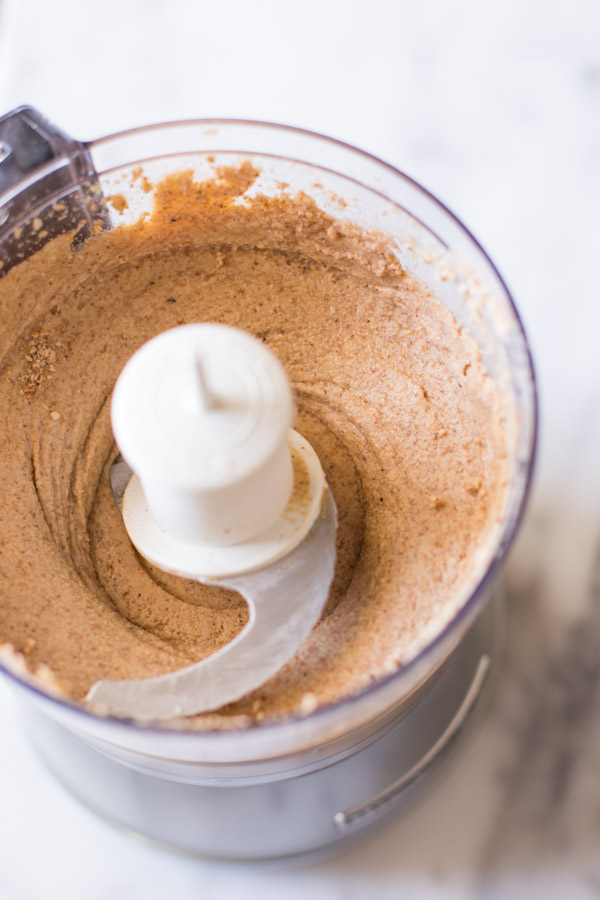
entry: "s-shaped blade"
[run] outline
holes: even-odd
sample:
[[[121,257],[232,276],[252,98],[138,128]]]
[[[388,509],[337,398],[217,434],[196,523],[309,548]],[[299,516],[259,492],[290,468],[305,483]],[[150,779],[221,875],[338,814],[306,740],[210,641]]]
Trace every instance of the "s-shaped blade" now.
[[[151,678],[119,681],[103,680],[95,682],[86,698],[110,714],[148,720],[159,720],[211,711],[237,700],[267,681],[292,657],[317,623],[328,596],[334,573],[336,553],[337,512],[332,493],[326,490],[322,511],[305,539],[284,558],[263,570],[225,580],[206,580],[202,582],[238,591],[248,603],[249,619],[242,631],[228,644],[204,660],[174,672]],[[130,473],[125,463],[118,461],[113,466],[111,477],[115,498],[120,504]]]

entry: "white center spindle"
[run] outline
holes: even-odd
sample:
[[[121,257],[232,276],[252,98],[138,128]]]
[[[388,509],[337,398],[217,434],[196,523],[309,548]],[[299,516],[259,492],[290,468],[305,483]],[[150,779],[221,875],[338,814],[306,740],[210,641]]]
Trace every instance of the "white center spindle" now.
[[[152,516],[169,535],[180,542],[222,546],[245,542],[269,528],[282,515],[292,491],[293,479],[289,442],[293,413],[293,399],[287,376],[277,358],[259,341],[240,330],[217,324],[186,325],[164,333],[142,346],[127,363],[115,386],[112,407],[112,421],[115,439],[124,458],[138,476]]]

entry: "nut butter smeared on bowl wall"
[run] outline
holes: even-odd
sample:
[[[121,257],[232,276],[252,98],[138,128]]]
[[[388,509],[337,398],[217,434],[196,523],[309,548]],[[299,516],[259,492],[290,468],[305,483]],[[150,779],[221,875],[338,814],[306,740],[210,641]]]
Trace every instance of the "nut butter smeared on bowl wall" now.
[[[118,374],[139,346],[161,332],[186,323],[217,322],[243,329],[267,344],[283,365],[294,388],[298,430],[316,450],[339,510],[336,573],[322,619],[291,661],[263,686],[230,706],[185,721],[185,728],[234,728],[289,715],[302,715],[356,692],[412,657],[449,621],[468,596],[476,574],[476,552],[494,539],[504,495],[507,467],[499,400],[481,362],[478,347],[424,284],[402,268],[384,237],[330,217],[303,194],[266,196],[256,192],[257,171],[247,162],[236,168],[217,169],[213,179],[196,184],[191,173],[174,174],[155,185],[152,214],[92,237],[77,249],[68,234],[57,238],[0,278],[2,453],[0,637],[4,658],[16,659],[49,686],[81,702],[97,680],[147,678],[180,669],[212,654],[239,633],[248,618],[244,601],[236,593],[168,574],[147,563],[132,547],[111,490],[108,472],[116,454],[110,423],[110,396]]]

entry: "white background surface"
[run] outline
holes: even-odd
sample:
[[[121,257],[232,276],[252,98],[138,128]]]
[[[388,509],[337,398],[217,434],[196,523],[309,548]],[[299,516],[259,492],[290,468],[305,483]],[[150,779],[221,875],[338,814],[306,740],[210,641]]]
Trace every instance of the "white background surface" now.
[[[86,3],[81,0],[0,0],[0,113],[27,101],[76,137],[88,138],[150,121],[210,115],[268,119],[308,127],[355,143],[408,171],[455,210],[488,249],[513,290],[531,337],[542,390],[541,456],[533,504],[509,567],[509,650],[500,688],[483,726],[469,740],[452,770],[417,809],[350,854],[300,869],[268,870],[188,860],[139,844],[105,826],[61,791],[37,762],[23,739],[6,685],[0,686],[0,900],[120,900],[126,898],[321,898],[554,897],[600,897],[600,566],[600,305],[596,276],[600,234],[600,6],[595,0],[472,2],[349,2],[192,2],[156,0]]]

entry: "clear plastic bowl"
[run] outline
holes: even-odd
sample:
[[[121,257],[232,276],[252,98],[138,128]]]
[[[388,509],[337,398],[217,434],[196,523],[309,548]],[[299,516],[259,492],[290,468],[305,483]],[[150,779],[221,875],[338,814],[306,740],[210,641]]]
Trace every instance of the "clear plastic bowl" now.
[[[20,245],[14,234],[28,219],[39,217],[50,237],[58,229],[53,203],[67,201],[76,218],[90,219],[87,206],[98,184],[104,194],[123,193],[129,204],[125,215],[115,216],[114,225],[135,218],[150,206],[152,194],[145,192],[141,181],[122,177],[141,165],[151,180],[183,168],[192,168],[200,178],[211,173],[211,163],[232,164],[249,158],[262,172],[257,190],[270,192],[282,181],[314,198],[320,207],[338,217],[387,232],[396,239],[400,261],[427,283],[477,341],[489,373],[510,396],[513,412],[510,426],[514,452],[500,531],[482,576],[452,620],[407,664],[362,692],[305,717],[229,732],[176,731],[96,716],[81,707],[49,695],[25,677],[3,669],[35,707],[97,747],[109,748],[122,759],[144,757],[154,765],[189,764],[210,778],[218,771],[233,774],[241,766],[266,763],[270,773],[286,767],[285,756],[310,753],[322,756],[378,727],[421,689],[464,636],[487,601],[521,519],[531,479],[536,440],[536,388],[527,341],[511,295],[487,254],[465,227],[439,200],[403,172],[367,153],[322,135],[281,125],[233,120],[199,120],[162,124],[128,131],[84,144],[73,144],[0,195],[0,252],[9,265],[15,262]],[[440,267],[450,254],[460,270],[458,280],[439,280]]]

